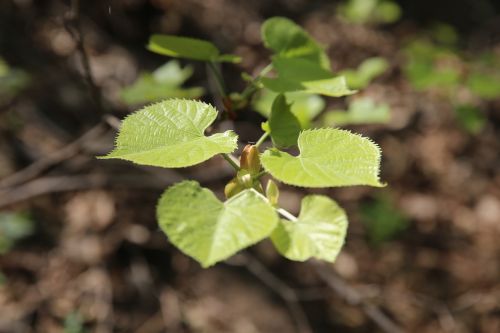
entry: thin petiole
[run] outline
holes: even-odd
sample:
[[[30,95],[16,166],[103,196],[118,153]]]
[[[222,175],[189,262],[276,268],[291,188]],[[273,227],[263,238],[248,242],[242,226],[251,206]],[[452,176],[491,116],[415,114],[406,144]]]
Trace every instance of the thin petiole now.
[[[224,159],[237,171],[241,170],[238,164],[235,160],[235,158],[228,154],[224,153],[221,154]]]
[[[267,132],[265,132],[258,140],[255,145],[256,148],[257,146],[257,148],[268,138],[270,134]]]
[[[220,94],[224,97],[228,96],[227,95],[225,84],[224,80],[219,70],[216,66],[215,63],[210,61],[209,63],[208,61],[208,66],[214,75]]]
[[[286,210],[282,208],[278,208],[276,209],[279,214],[291,221],[295,222],[299,219],[296,217],[292,214]]]

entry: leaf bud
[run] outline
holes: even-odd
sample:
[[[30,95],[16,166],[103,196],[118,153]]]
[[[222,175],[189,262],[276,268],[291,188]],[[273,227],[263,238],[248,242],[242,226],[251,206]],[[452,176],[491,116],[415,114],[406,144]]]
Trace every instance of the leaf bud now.
[[[261,166],[260,162],[259,151],[257,147],[253,145],[246,145],[241,155],[240,160],[240,168],[246,170],[253,175],[259,173]]]

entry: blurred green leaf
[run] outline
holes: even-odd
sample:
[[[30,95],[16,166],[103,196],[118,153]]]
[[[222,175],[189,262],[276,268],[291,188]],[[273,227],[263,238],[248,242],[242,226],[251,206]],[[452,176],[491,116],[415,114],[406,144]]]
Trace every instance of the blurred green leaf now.
[[[476,95],[482,98],[487,99],[493,99],[500,98],[500,68],[495,73],[494,69],[490,69],[490,72],[474,72],[469,75],[466,82],[466,86]]]
[[[311,122],[325,107],[325,102],[323,98],[318,95],[301,92],[291,92],[285,94],[286,99],[291,103],[291,112],[296,116],[300,123],[302,129],[306,129],[311,126]],[[260,90],[260,91],[252,101],[253,108],[263,116],[269,119],[273,102],[277,95],[279,94],[264,88]]]
[[[274,17],[265,21],[261,28],[262,38],[266,47],[270,49],[281,58],[300,58],[308,60],[319,65],[325,69],[330,69],[329,59],[324,50],[306,31],[289,19],[282,17]]]
[[[163,55],[174,57],[203,61],[228,62],[240,62],[240,57],[233,55],[220,55],[220,52],[215,45],[210,42],[204,40],[170,35],[152,35],[149,41],[148,48],[151,51]]]
[[[308,195],[302,201],[300,214],[297,221],[280,220],[280,222],[272,234],[271,238],[274,245],[282,255],[291,260],[302,261],[312,258],[322,259],[330,262],[334,262],[344,243],[347,230],[347,217],[344,211],[338,206],[336,202],[325,196],[317,195]]]
[[[185,181],[168,188],[160,199],[157,208],[157,214],[160,226],[173,244],[186,254],[198,261],[204,268],[226,259],[240,250],[254,244],[270,235],[278,222],[278,217],[274,209],[263,196],[252,189],[243,191],[232,197],[225,202],[220,202],[210,190],[202,187],[195,181]]]
[[[4,273],[0,271],[0,287],[1,287],[7,284],[8,280]]]
[[[122,90],[121,95],[123,100],[130,105],[157,101],[169,98],[181,98],[192,99],[197,98],[204,94],[204,89],[200,87],[186,88],[181,88],[182,84],[191,77],[193,70],[192,66],[181,67],[178,61],[172,60],[157,69],[152,74],[146,73],[142,74],[133,85]]]
[[[381,23],[386,24],[396,22],[401,16],[401,9],[396,2],[388,0],[350,0],[339,6],[339,14],[347,21],[358,24],[374,23],[376,24]]]
[[[486,118],[479,108],[475,107],[471,105],[460,105],[455,108],[455,112],[458,120],[463,128],[464,128],[469,132],[473,134],[477,134],[482,131],[486,123]]]
[[[390,119],[390,106],[384,103],[380,104],[376,104],[374,100],[368,97],[362,97],[354,100],[350,103],[348,111],[338,110],[327,111],[322,118],[322,124],[328,126],[342,126],[349,125],[387,123]]]
[[[82,316],[78,313],[77,312],[73,312],[66,316],[66,317],[64,321],[64,333],[83,333],[87,331],[84,328],[84,324]]]
[[[290,106],[287,102],[284,95],[280,94],[275,99],[272,106],[272,111],[269,120],[269,126],[272,140],[275,146],[279,148],[285,148],[293,146],[297,144],[297,140],[301,129],[299,121],[290,110]]]
[[[441,89],[454,89],[459,85],[462,78],[460,68],[457,68],[457,64],[461,64],[458,56],[451,51],[433,44],[425,40],[418,39],[408,44],[404,51],[407,57],[407,61],[404,68],[404,72],[416,90],[422,90],[430,88]]]
[[[13,98],[17,96],[28,84],[30,80],[29,75],[25,71],[9,67],[9,65],[0,57],[0,105],[8,103]]]
[[[0,254],[5,254],[11,249],[15,242],[32,234],[35,228],[32,220],[27,217],[27,215],[20,213],[0,213]]]
[[[379,245],[394,238],[397,234],[406,229],[409,225],[409,221],[394,205],[393,201],[386,195],[381,195],[372,202],[363,204],[360,209],[362,221],[365,225],[370,242],[375,245]]]
[[[373,80],[377,77],[384,73],[389,67],[389,63],[385,58],[379,57],[374,57],[367,59],[360,64],[356,70],[349,69],[341,71],[339,74],[345,76],[347,83],[348,87],[352,89],[360,89],[364,88]]]

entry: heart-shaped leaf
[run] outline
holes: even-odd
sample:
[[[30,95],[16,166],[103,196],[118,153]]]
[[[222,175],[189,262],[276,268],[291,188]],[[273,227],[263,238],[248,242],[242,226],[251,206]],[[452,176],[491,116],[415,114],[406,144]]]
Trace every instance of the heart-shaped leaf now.
[[[178,99],[172,99],[148,106],[127,117],[123,122],[116,141],[116,148],[109,154],[99,158],[117,158],[131,161],[139,164],[173,168],[191,166],[202,162],[219,153],[229,153],[235,150],[237,146],[237,135],[231,131],[216,134],[206,137],[203,132],[216,119],[217,111],[211,105],[197,101]]]
[[[348,222],[345,212],[338,206],[336,202],[325,196],[317,195],[311,195],[306,197],[302,201],[300,215],[296,221],[281,220],[277,227],[273,232],[271,238],[275,246],[282,255],[289,259],[299,261],[304,261],[312,257],[325,260],[331,262],[335,260],[343,245],[345,240]]]
[[[204,267],[210,266],[229,257],[238,251],[251,245],[269,236],[278,223],[278,218],[276,212],[262,195],[252,189],[244,191],[232,197],[224,203],[219,201],[211,191],[202,187],[195,181],[184,181],[167,189],[160,199],[157,209],[157,215],[160,226],[171,242],[183,252],[196,260]]]
[[[379,173],[381,153],[379,147],[368,139],[345,130],[324,128],[304,131],[300,133],[298,140],[300,155],[296,156],[274,149],[267,150],[261,156],[262,165],[273,177],[287,184],[306,187],[329,187],[359,185],[367,185],[379,187],[384,186],[379,180]]]

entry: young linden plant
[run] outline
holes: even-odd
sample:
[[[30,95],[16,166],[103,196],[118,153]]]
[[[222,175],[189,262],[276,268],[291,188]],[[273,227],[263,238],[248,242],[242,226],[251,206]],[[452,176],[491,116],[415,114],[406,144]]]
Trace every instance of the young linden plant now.
[[[320,188],[357,185],[384,186],[379,179],[381,151],[371,140],[339,128],[310,128],[312,119],[298,119],[292,111],[295,98],[288,98],[288,94],[320,95],[338,97],[353,94],[347,85],[344,77],[333,74],[325,50],[300,27],[286,18],[277,17],[267,20],[262,27],[262,38],[266,47],[273,53],[271,63],[256,77],[252,78],[244,91],[228,93],[218,68],[221,62],[238,62],[239,58],[233,55],[224,55],[210,42],[184,37],[153,35],[148,46],[151,51],[164,55],[207,62],[218,84],[227,114],[241,112],[250,104],[253,96],[263,88],[276,95],[270,109],[263,112],[269,118],[262,126],[264,133],[256,144],[244,146],[239,162],[231,155],[238,147],[238,135],[231,131],[208,135],[204,132],[217,120],[218,112],[213,106],[200,101],[181,99],[168,99],[145,107],[127,117],[123,122],[116,140],[116,148],[103,159],[115,158],[127,160],[138,164],[169,168],[187,167],[201,163],[217,155],[222,155],[235,170],[236,174],[227,184],[224,191],[226,200],[221,202],[213,192],[194,181],[183,181],[168,188],[160,198],[157,208],[158,223],[169,239],[177,248],[206,267],[226,259],[241,250],[269,237],[279,252],[288,259],[300,261],[315,258],[333,262],[343,245],[348,224],[345,212],[329,197],[321,195],[307,195],[302,202],[298,218],[278,206],[278,182],[303,187]],[[270,147],[261,152],[260,147],[268,138],[272,139]],[[270,178],[264,187],[261,178],[266,175]],[[290,153],[298,149],[298,154]]]

